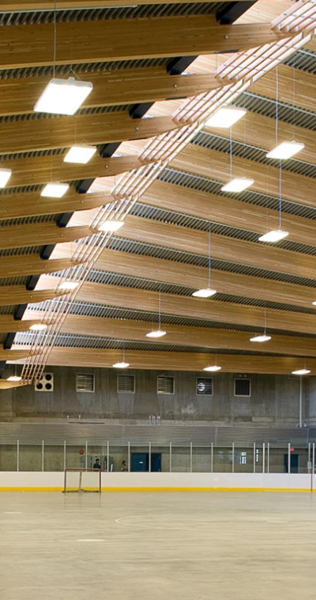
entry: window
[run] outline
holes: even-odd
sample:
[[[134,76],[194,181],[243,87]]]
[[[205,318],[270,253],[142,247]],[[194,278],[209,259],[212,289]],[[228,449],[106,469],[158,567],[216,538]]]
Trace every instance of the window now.
[[[95,392],[95,375],[93,374],[77,374],[76,377],[76,392],[87,392],[91,393]]]
[[[202,378],[200,377],[196,379],[196,394],[199,395],[212,395],[213,393],[213,379],[211,378]]]
[[[157,394],[174,394],[174,377],[170,376],[164,376],[162,375],[157,377]]]
[[[117,389],[118,393],[135,393],[135,376],[133,375],[122,374],[118,374],[117,379]]]
[[[240,452],[239,455],[239,464],[242,465],[246,465],[247,463],[247,452]]]
[[[246,397],[250,397],[251,395],[251,380],[249,379],[240,378],[235,380],[234,394],[235,396]]]

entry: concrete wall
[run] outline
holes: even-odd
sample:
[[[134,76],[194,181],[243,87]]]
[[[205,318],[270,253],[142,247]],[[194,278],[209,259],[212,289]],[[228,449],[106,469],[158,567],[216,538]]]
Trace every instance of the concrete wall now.
[[[204,421],[222,424],[272,424],[296,426],[298,422],[299,396],[299,379],[292,376],[262,375],[251,375],[251,398],[234,397],[234,379],[240,375],[218,373],[213,376],[214,387],[213,396],[196,396],[196,377],[204,375],[200,373],[165,373],[175,377],[175,395],[158,395],[156,389],[157,375],[162,374],[156,371],[127,371],[136,376],[136,390],[135,394],[117,392],[117,371],[108,369],[57,368],[49,367],[48,371],[53,372],[55,377],[54,392],[39,393],[34,391],[34,386],[0,392],[0,421],[43,419],[72,417],[120,419],[127,420],[149,419],[149,415],[160,416],[161,420]],[[306,422],[310,418],[316,422],[316,378],[312,377],[304,380],[303,391],[303,418]],[[76,373],[95,373],[96,393],[76,393]]]
[[[310,492],[315,486],[316,480],[309,475],[241,474],[228,474],[220,473],[216,474],[182,473],[107,473],[102,473],[102,489],[110,491],[120,490],[124,491],[137,490],[200,490],[275,491],[300,491]],[[8,472],[0,474],[0,491],[19,490],[37,491],[54,490],[59,491],[63,489],[64,473],[36,473],[28,472],[20,473]],[[69,474],[69,484],[75,486],[77,482],[78,475]],[[89,473],[90,480],[83,478],[83,484],[97,485],[97,476],[93,474],[96,480],[93,484]]]

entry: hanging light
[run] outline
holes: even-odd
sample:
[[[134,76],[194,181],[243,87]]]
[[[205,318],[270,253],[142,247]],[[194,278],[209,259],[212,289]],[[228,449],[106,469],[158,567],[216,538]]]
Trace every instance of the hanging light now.
[[[211,297],[217,293],[217,290],[213,289],[210,287],[211,279],[211,229],[209,229],[209,238],[208,269],[208,285],[206,288],[202,288],[192,293],[192,296],[202,298],[207,298]]]
[[[204,368],[203,370],[207,372],[216,372],[221,370],[222,368],[223,367],[216,365],[212,365],[214,366],[209,366]]]
[[[12,174],[12,169],[0,168],[0,188],[4,188],[6,185]]]
[[[253,342],[262,343],[268,341],[269,341],[273,338],[271,336],[264,334],[262,335],[255,336],[249,339],[251,340],[249,341]]]
[[[283,160],[289,159],[305,148],[305,144],[294,141],[285,141],[276,146],[274,149],[267,154],[267,158]]]
[[[41,196],[45,197],[62,198],[69,188],[69,184],[62,183],[58,182],[52,182],[47,184],[44,188],[41,193]]]
[[[40,112],[64,115],[74,115],[81,105],[91,92],[93,88],[93,84],[89,82],[78,81],[71,77],[67,79],[62,79],[54,78],[49,82],[35,105],[34,110],[36,112]]]
[[[301,369],[293,371],[292,372],[293,375],[306,375],[311,373],[311,370],[304,368],[302,369]]]
[[[34,331],[43,331],[47,329],[47,324],[41,323],[36,323],[32,325],[31,325],[29,329],[29,330]]]
[[[79,282],[73,281],[67,281],[67,280],[63,282],[58,286],[60,290],[64,290],[71,291],[75,289],[79,286]]]
[[[13,375],[14,376],[9,376],[7,379],[7,381],[16,382],[18,382],[22,380],[22,377],[21,376]]]
[[[126,362],[125,359],[125,349],[123,349],[123,360],[120,362],[115,363],[111,366],[113,366],[113,368],[122,369],[128,368],[130,365],[130,363]]]
[[[224,106],[217,111],[206,121],[205,125],[209,127],[220,128],[229,128],[246,115],[247,111],[241,108],[232,106]]]
[[[167,332],[161,329],[161,293],[159,289],[158,304],[158,329],[150,332],[146,333],[146,337],[153,338],[159,338],[165,336]]]
[[[98,227],[99,231],[108,232],[114,232],[120,229],[124,224],[124,222],[119,220],[113,220],[107,219]]]
[[[279,172],[279,226],[277,230],[273,230],[259,237],[258,240],[262,242],[275,243],[285,238],[289,235],[289,232],[282,230],[282,170],[281,163],[280,161]]]
[[[241,178],[235,178],[226,184],[221,188],[221,191],[228,192],[239,193],[243,191],[249,187],[254,184],[254,179],[243,177]]]
[[[87,164],[92,157],[97,151],[97,146],[91,146],[84,144],[81,145],[75,145],[71,147],[67,153],[64,158],[64,162],[74,163],[81,164]]]

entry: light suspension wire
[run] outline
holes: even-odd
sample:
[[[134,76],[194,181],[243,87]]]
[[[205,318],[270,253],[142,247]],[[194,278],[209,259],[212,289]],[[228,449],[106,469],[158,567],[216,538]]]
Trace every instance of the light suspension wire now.
[[[54,29],[53,40],[53,78],[55,78],[56,68],[57,48],[57,0],[54,0],[54,6],[53,25]]]
[[[279,71],[277,66],[276,69],[276,105],[275,116],[276,122],[275,129],[276,147],[278,144],[278,136],[279,116]]]
[[[212,267],[211,260],[211,228],[209,228],[209,248],[208,265],[208,288],[210,288],[211,284],[211,265]]]
[[[280,159],[279,168],[279,230],[283,229],[282,228],[282,162]]]

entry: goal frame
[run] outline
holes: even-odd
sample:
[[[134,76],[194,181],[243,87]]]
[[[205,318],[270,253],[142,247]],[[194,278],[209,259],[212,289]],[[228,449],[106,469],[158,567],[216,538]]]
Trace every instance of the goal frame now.
[[[64,486],[63,493],[102,493],[102,469],[86,468],[65,468],[64,471]],[[86,489],[82,488],[82,474],[87,472],[91,472],[98,473],[98,482],[97,489]],[[79,482],[78,489],[67,489],[67,474],[71,472],[78,473],[79,477]]]

